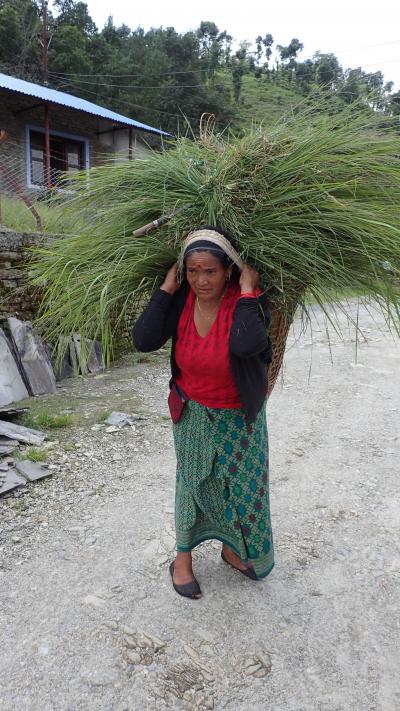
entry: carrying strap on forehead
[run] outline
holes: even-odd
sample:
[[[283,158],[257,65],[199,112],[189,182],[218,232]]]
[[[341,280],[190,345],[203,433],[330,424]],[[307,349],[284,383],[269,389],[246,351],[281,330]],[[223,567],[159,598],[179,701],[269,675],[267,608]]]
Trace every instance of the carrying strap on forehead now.
[[[184,259],[188,252],[189,251],[195,251],[197,242],[207,241],[219,247],[232,261],[241,270],[243,269],[244,263],[240,256],[228,239],[221,234],[213,230],[203,229],[201,230],[196,230],[188,234],[183,243],[178,260],[178,269],[180,274],[182,274]]]

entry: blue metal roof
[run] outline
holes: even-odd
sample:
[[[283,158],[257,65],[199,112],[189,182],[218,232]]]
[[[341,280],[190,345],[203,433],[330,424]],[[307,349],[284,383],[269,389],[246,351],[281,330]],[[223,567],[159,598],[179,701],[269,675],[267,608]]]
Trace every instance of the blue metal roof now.
[[[134,120],[88,101],[66,93],[0,73],[0,87],[12,91],[35,97],[44,101],[73,109],[94,115],[101,118],[141,130],[161,135],[168,136],[169,134],[165,132]]]

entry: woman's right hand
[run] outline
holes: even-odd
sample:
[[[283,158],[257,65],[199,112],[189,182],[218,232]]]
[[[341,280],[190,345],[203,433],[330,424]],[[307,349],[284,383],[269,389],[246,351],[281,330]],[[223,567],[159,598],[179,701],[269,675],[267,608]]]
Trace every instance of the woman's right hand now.
[[[177,273],[178,265],[176,262],[168,271],[164,280],[160,288],[162,290],[172,295],[178,290],[180,285],[177,279]]]

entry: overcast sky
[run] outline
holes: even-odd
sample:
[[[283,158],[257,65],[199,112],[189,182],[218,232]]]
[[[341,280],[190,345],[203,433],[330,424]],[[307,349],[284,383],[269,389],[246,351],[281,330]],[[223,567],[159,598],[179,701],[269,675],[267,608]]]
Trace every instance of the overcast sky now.
[[[305,45],[301,58],[311,57],[315,51],[334,52],[344,68],[362,66],[368,73],[380,70],[384,73],[385,81],[394,80],[396,89],[400,89],[400,0],[338,0],[331,2],[320,0],[275,0],[274,4],[266,0],[201,0],[197,2],[173,0],[134,3],[128,0],[86,0],[91,15],[98,27],[102,28],[108,16],[112,14],[116,25],[124,23],[134,29],[139,26],[144,28],[173,26],[179,32],[198,27],[202,20],[214,21],[222,31],[226,29],[236,40],[254,40],[257,35],[271,33],[278,44],[286,45],[295,36]]]

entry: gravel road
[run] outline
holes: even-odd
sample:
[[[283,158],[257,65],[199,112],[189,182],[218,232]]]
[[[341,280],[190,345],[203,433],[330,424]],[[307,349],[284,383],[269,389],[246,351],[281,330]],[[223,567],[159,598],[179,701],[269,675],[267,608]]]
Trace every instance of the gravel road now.
[[[400,574],[399,529],[400,343],[389,335],[382,317],[361,308],[359,319],[368,340],[356,346],[354,334],[339,316],[344,331],[341,339],[332,327],[327,331],[318,309],[309,330],[303,335],[297,320],[289,339],[283,381],[277,385],[267,405],[271,455],[271,504],[277,566],[266,580],[254,583],[222,564],[218,544],[209,541],[195,552],[195,569],[204,594],[200,602],[185,601],[172,592],[167,565],[173,554],[174,453],[166,405],[168,367],[165,353],[147,363],[133,364],[131,359],[99,376],[62,382],[56,395],[42,400],[53,410],[79,413],[79,423],[51,437],[48,460],[54,475],[0,500],[0,711],[152,711],[167,709],[253,711],[393,711],[400,709],[399,642]],[[142,414],[133,426],[110,432],[96,417],[107,409]]]

